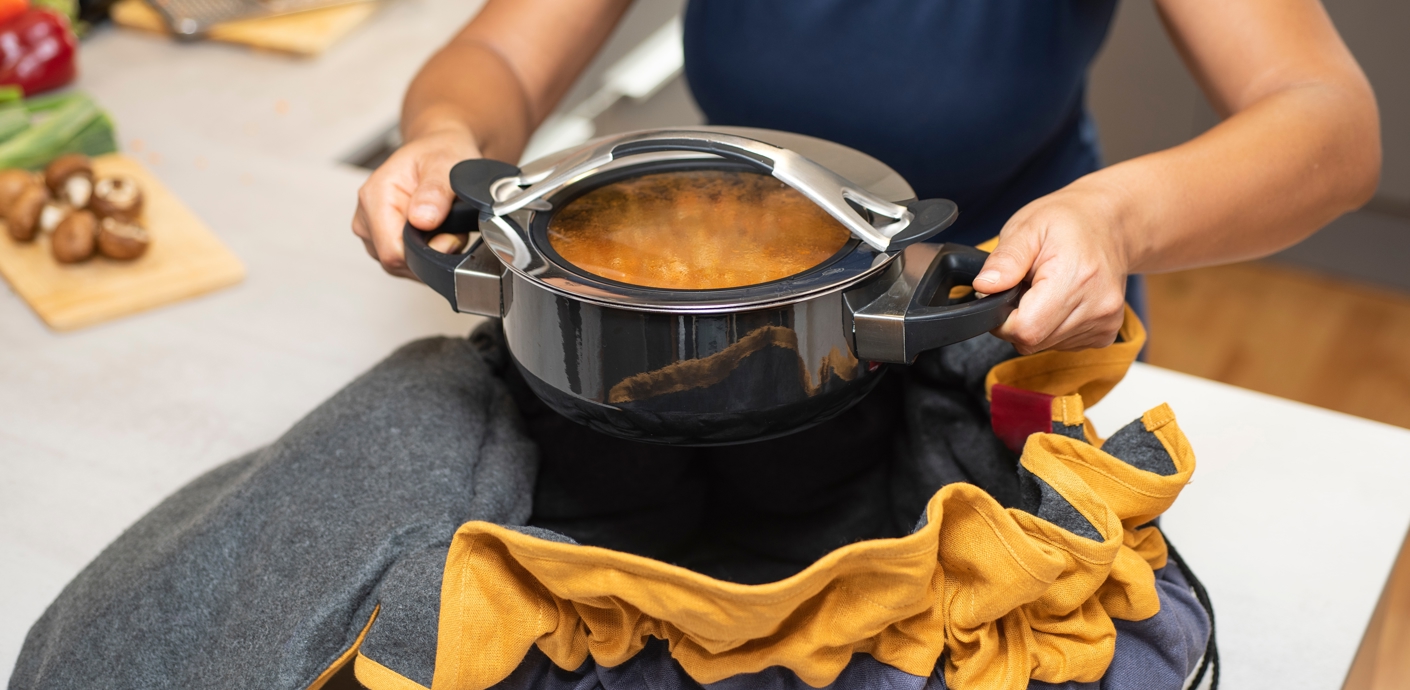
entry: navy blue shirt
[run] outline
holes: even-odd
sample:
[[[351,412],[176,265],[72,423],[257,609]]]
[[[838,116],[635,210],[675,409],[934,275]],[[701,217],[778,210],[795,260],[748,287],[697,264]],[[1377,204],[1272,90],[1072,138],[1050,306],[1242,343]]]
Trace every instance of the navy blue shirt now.
[[[803,133],[846,144],[876,157],[899,171],[922,198],[942,196],[958,202],[961,216],[944,240],[975,244],[996,235],[1009,217],[1025,204],[1100,167],[1094,127],[1084,105],[1085,75],[1109,27],[1117,0],[690,0],[685,17],[686,74],[697,102],[711,123],[768,128]]]

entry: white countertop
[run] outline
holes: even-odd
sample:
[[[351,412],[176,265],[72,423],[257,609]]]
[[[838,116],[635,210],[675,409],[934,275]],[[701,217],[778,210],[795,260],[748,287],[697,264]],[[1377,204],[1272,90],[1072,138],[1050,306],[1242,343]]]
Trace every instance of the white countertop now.
[[[1410,522],[1410,431],[1138,363],[1112,393],[1089,412],[1100,433],[1108,434],[1161,402],[1169,402],[1195,451],[1197,467],[1192,480],[1162,521],[1163,529],[1208,590],[1215,609],[1225,688],[1329,689],[1340,688]]]
[[[155,37],[106,30],[83,44],[81,85],[114,114],[124,146],[140,141],[138,155],[248,264],[248,279],[236,288],[73,333],[50,333],[11,290],[0,290],[0,678],[7,678],[28,628],[69,579],[125,528],[169,493],[220,462],[275,438],[298,418],[397,346],[424,335],[468,333],[475,320],[451,313],[442,299],[417,283],[386,278],[348,232],[355,191],[366,173],[335,162],[395,121],[401,91],[418,64],[479,6],[446,0],[394,0],[369,24],[317,60],[300,60],[216,44],[179,46]],[[1326,688],[1339,686],[1410,520],[1410,432],[1150,367],[1141,365],[1091,414],[1105,434],[1160,402],[1170,402],[1196,449],[1196,477],[1164,522],[1167,531],[1208,587],[1217,609],[1226,687]]]

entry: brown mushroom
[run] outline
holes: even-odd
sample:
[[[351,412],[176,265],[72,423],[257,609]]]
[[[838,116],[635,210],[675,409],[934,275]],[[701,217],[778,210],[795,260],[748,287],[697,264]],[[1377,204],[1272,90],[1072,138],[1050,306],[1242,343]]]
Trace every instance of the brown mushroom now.
[[[88,260],[95,252],[98,227],[98,219],[90,211],[78,211],[70,214],[55,230],[51,241],[54,258],[61,263],[72,263]]]
[[[39,219],[42,210],[48,200],[48,195],[43,186],[37,184],[24,189],[12,203],[6,211],[5,218],[10,235],[17,241],[26,242],[32,240],[37,234]]]
[[[98,237],[98,249],[104,256],[120,260],[131,260],[143,256],[150,244],[150,237],[145,229],[135,224],[109,217],[101,219]]]
[[[19,196],[24,190],[38,184],[33,174],[25,170],[19,169],[7,169],[0,172],[0,213],[8,208]]]
[[[93,172],[89,158],[81,154],[67,154],[57,158],[46,167],[44,175],[45,183],[56,197],[65,201],[76,208],[83,208],[88,205],[93,189]]]
[[[133,222],[140,216],[143,205],[143,197],[141,189],[132,177],[124,175],[100,177],[94,184],[90,208],[101,217]]]
[[[56,230],[59,224],[74,212],[74,208],[65,202],[51,199],[45,203],[41,209],[38,219],[36,233],[39,234],[50,233]]]

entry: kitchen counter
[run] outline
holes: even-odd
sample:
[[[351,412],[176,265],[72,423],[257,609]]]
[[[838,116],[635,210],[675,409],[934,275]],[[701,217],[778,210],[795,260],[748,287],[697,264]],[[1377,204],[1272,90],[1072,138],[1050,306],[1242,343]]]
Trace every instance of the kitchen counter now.
[[[299,60],[215,44],[178,45],[156,37],[105,30],[83,44],[81,84],[114,114],[125,149],[140,158],[248,264],[248,279],[235,288],[72,333],[50,333],[13,292],[0,290],[0,557],[0,678],[7,677],[28,628],[69,579],[125,528],[169,493],[222,461],[272,440],[309,410],[400,344],[418,337],[469,332],[476,319],[451,313],[440,297],[415,283],[386,277],[348,232],[355,192],[367,173],[336,162],[394,123],[402,89],[418,64],[472,14],[477,3],[393,0],[374,20],[318,60]],[[1194,445],[1199,463],[1194,479],[1163,524],[1207,586],[1217,609],[1226,687],[1329,688],[1340,684],[1410,520],[1410,432],[1138,364],[1092,415],[1106,434],[1158,403],[1169,401]]]
[[[124,150],[138,153],[159,172],[164,164],[174,160],[215,162],[215,157],[231,151],[267,156],[275,160],[331,165],[397,123],[403,91],[422,63],[476,13],[482,0],[385,0],[369,21],[316,58],[299,58],[213,42],[180,44],[158,35],[105,27],[81,44],[79,85],[113,115]]]

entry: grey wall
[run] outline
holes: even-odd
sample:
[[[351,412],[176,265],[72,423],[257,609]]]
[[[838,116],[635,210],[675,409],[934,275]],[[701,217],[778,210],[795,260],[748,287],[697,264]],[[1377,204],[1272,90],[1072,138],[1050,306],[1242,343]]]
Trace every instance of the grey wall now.
[[[1206,129],[1215,118],[1166,35],[1150,0],[1126,0],[1119,5],[1114,25],[1103,49],[1092,69],[1087,102],[1098,122],[1104,157],[1108,163],[1114,163],[1182,143]]]
[[[1216,118],[1176,54],[1149,0],[1127,0],[1121,4],[1113,30],[1093,69],[1089,101],[1102,129],[1102,141],[1108,162],[1116,162],[1182,142],[1215,124]],[[1382,115],[1385,162],[1379,197],[1393,205],[1410,205],[1410,43],[1405,35],[1410,28],[1410,3],[1405,0],[1326,0],[1328,10],[1347,43],[1360,62],[1375,88]]]
[[[1325,0],[1330,14],[1353,52],[1357,57],[1376,91],[1382,119],[1382,130],[1385,158],[1379,197],[1382,206],[1410,209],[1410,39],[1410,3],[1405,0]]]
[[[606,70],[638,45],[651,34],[683,10],[686,0],[635,0],[626,14],[598,53],[585,69],[556,109],[566,112],[591,95],[602,85],[602,78]]]
[[[1273,260],[1382,286],[1410,291],[1410,39],[1410,0],[1325,0],[1329,13],[1375,87],[1381,112],[1384,159],[1382,179],[1376,199],[1363,210],[1339,219],[1300,245],[1274,256]],[[1180,60],[1163,29],[1150,0],[1125,0],[1120,6],[1113,30],[1092,71],[1088,102],[1098,122],[1105,158],[1110,164],[1183,142],[1212,126],[1218,120]]]

